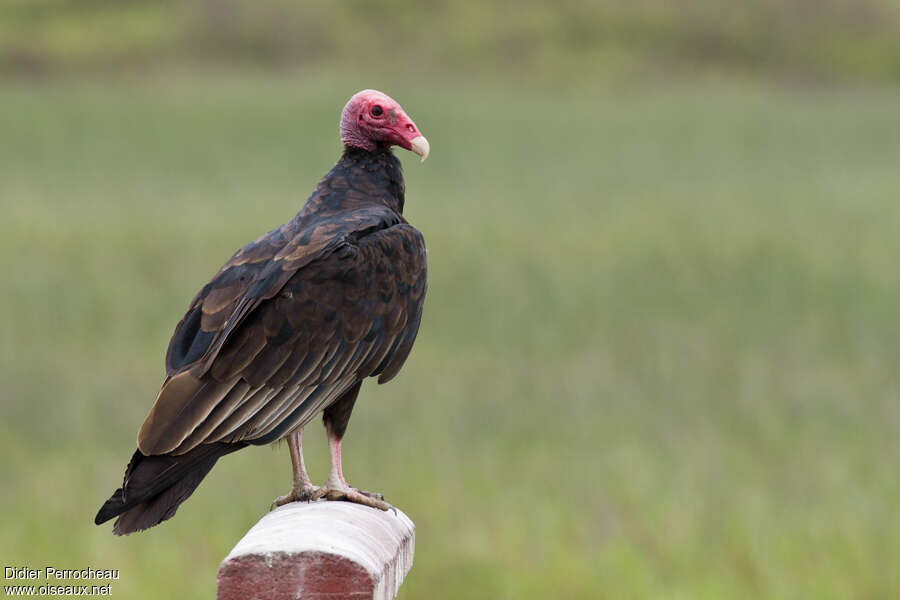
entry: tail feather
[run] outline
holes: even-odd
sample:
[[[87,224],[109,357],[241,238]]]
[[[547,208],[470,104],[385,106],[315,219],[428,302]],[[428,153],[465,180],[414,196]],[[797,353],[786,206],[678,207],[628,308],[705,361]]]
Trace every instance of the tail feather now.
[[[95,517],[95,524],[101,524],[119,515],[112,532],[119,536],[150,528],[172,517],[180,504],[190,496],[220,457],[245,447],[245,443],[200,444],[187,453],[179,455],[157,455],[145,456],[137,449],[126,469],[123,483],[102,506]]]

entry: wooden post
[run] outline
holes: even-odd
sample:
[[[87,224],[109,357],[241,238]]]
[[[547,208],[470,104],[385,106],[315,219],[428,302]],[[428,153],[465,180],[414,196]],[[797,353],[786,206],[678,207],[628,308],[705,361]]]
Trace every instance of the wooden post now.
[[[384,511],[347,502],[321,500],[313,503],[296,502],[285,505],[265,515],[237,544],[219,566],[217,600],[331,600],[352,599],[390,600],[394,598],[413,561],[415,526],[403,512]]]

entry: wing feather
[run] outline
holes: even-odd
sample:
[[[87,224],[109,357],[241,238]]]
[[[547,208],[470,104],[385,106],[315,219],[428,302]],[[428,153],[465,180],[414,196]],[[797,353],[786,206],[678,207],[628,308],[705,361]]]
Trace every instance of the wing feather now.
[[[158,397],[138,435],[138,447],[144,455],[169,453],[178,447],[209,415],[238,382],[237,377],[223,383],[211,378],[201,381],[196,379],[186,372],[171,379],[163,386]]]
[[[172,370],[139,436],[139,446],[145,454],[171,452],[184,453],[200,444],[218,442],[270,443],[313,418],[350,387],[368,376],[381,375],[380,381],[393,377],[403,364],[418,331],[425,288],[425,247],[420,233],[397,217],[393,223],[367,209],[349,231],[344,220],[327,220],[303,231],[284,226],[239,251],[196,297],[172,339],[166,367]]]
[[[216,441],[231,441],[235,437],[235,433],[240,431],[266,407],[268,400],[276,394],[277,390],[266,388],[261,388],[254,393],[214,429],[204,443],[210,443]]]
[[[216,405],[210,413],[173,452],[176,454],[180,454],[198,445],[210,437],[211,432],[240,407],[250,390],[250,385],[244,381],[239,381],[230,390]]]

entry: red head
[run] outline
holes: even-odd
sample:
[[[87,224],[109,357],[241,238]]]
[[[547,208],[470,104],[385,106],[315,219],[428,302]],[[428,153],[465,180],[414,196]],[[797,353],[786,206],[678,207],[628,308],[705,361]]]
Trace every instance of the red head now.
[[[340,125],[341,140],[345,145],[374,151],[378,144],[396,145],[420,155],[423,162],[429,153],[429,143],[399,104],[387,95],[375,90],[364,90],[354,94],[343,109]]]

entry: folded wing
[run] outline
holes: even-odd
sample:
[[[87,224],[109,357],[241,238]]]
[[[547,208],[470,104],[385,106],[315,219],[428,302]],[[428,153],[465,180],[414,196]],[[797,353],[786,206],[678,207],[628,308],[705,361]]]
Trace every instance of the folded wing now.
[[[379,383],[392,379],[406,359],[418,331],[426,284],[425,247],[421,234],[391,211],[367,209],[321,221],[302,232],[291,222],[241,249],[197,295],[173,336],[166,359],[168,377],[139,434],[138,447],[143,454],[183,454],[201,444],[242,442],[258,444],[271,443],[312,419],[351,386],[367,376],[380,375]]]

